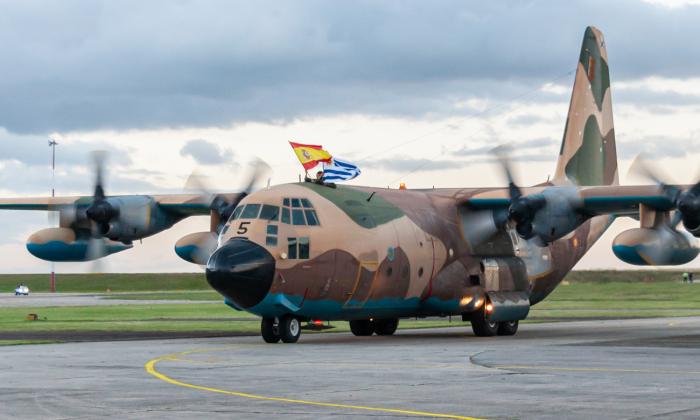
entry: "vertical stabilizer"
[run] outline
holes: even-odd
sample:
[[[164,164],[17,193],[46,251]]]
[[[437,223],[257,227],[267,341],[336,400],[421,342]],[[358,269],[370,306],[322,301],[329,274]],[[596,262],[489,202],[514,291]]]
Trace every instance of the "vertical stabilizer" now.
[[[618,185],[618,172],[607,53],[602,32],[593,27],[587,27],[585,32],[577,67],[572,95],[555,176],[553,180],[556,184],[571,181],[580,186],[599,185]]]

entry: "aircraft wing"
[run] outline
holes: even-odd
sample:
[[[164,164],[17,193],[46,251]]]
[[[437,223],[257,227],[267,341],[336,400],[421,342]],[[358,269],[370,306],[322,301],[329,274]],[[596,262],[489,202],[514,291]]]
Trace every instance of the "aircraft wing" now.
[[[202,215],[209,215],[211,211],[210,205],[212,197],[208,195],[196,194],[169,194],[165,195],[156,195],[152,196],[158,204],[160,208],[168,212],[185,216]],[[230,194],[220,194],[223,196],[227,196]]]
[[[674,208],[674,204],[669,197],[662,193],[657,185],[646,185],[642,186],[605,186],[583,187],[577,188],[581,199],[580,211],[591,216],[610,214],[621,216],[637,216],[639,212],[639,205],[642,204],[658,210],[669,210]],[[508,207],[511,202],[507,188],[500,188],[476,193],[464,199],[464,204],[476,210],[484,210],[504,208]],[[540,193],[546,188],[552,188],[544,186],[523,188],[523,195],[526,196]],[[676,186],[683,191],[691,186]]]
[[[84,200],[88,201],[92,198],[89,196],[74,196],[70,197],[34,197],[26,198],[22,197],[12,198],[0,198],[0,210],[44,210],[42,211],[59,210],[65,207],[70,207],[80,203],[80,201]]]
[[[50,197],[34,197],[0,198],[0,210],[25,210],[56,211],[82,204],[89,205],[93,198],[92,196],[82,196]],[[144,195],[153,198],[164,211],[175,214],[184,216],[201,215],[209,215],[211,210],[210,205],[213,196],[202,194],[166,194],[162,195]],[[224,199],[229,202],[241,193],[223,193],[215,195]],[[110,196],[116,198],[129,196]]]

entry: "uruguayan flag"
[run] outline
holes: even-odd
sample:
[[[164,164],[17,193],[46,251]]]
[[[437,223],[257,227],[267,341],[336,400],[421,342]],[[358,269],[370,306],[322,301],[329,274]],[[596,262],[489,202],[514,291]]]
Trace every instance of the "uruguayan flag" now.
[[[333,158],[330,164],[324,163],[324,171],[323,180],[326,182],[346,181],[354,178],[361,174],[360,169],[355,165],[348,162]]]

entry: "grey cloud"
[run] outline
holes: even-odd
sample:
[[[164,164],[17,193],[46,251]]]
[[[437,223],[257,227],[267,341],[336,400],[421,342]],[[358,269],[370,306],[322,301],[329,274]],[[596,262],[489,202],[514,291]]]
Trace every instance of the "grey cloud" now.
[[[459,115],[454,103],[482,95],[499,100],[514,98],[574,68],[584,27],[594,21],[606,33],[614,80],[652,75],[683,77],[698,74],[700,55],[677,53],[684,50],[692,51],[700,34],[698,7],[667,9],[631,0],[615,2],[597,1],[466,2],[451,0],[435,5],[428,2],[331,2],[312,0],[296,2],[192,1],[63,1],[58,3],[34,2],[3,2],[0,20],[0,69],[0,125],[13,132],[42,133],[53,131],[226,125],[246,121],[287,122],[299,117],[351,113],[422,116]],[[560,95],[539,93],[536,101],[561,101]]]
[[[363,162],[360,166],[385,170],[396,172],[431,171],[436,171],[463,167],[464,163],[459,161],[440,159],[412,158],[401,156],[396,156],[390,158]]]
[[[19,135],[0,129],[0,162],[7,161],[15,161],[32,166],[48,166],[51,162],[51,150],[48,145],[48,137],[35,135]],[[104,143],[97,139],[86,139],[67,143],[59,140],[56,149],[56,161],[58,166],[83,166],[91,164],[91,153],[96,150],[102,150],[107,151],[108,165],[126,166],[131,163],[128,151]]]
[[[653,159],[666,158],[681,158],[700,150],[700,139],[698,133],[694,133],[689,137],[683,138],[659,136],[647,136],[630,140],[623,140],[617,139],[618,158],[622,159],[632,159],[641,154]]]
[[[233,164],[233,152],[228,149],[223,149],[211,142],[200,139],[190,140],[180,151],[181,156],[190,156],[198,163],[204,165]]]
[[[47,169],[40,171],[34,166],[30,166],[17,161],[11,161],[0,164],[0,190],[7,190],[26,196],[36,195],[43,196],[50,194],[51,184],[51,171]],[[176,193],[181,191],[162,187],[153,183],[149,179],[158,179],[152,176],[146,178],[130,171],[126,173],[118,170],[107,170],[104,175],[105,188],[107,195],[132,194]],[[91,168],[83,167],[73,167],[69,170],[64,170],[59,166],[56,175],[56,194],[60,196],[65,195],[92,195],[94,186],[94,175]]]
[[[503,144],[508,148],[512,159],[521,159],[525,156],[535,156],[528,153],[531,152],[529,151],[550,148],[560,143],[552,139],[544,138],[535,138],[514,142],[507,143]],[[493,150],[498,145],[494,144],[472,147],[466,146],[448,153],[457,156],[474,156],[491,155]]]
[[[512,118],[508,118],[507,123],[514,126],[527,126],[532,125],[536,123],[543,122],[547,122],[551,121],[551,118],[535,114],[524,114]]]
[[[452,159],[443,159],[413,158],[402,156],[396,156],[389,158],[363,162],[361,166],[375,169],[379,169],[399,173],[406,175],[412,173],[430,171],[437,171],[463,168],[471,164],[497,164],[498,160],[494,157],[490,155],[491,147],[486,152],[464,154],[472,158],[451,160]],[[557,157],[555,153],[523,153],[521,154],[513,154],[511,160],[519,162],[552,162],[553,166],[556,161]]]

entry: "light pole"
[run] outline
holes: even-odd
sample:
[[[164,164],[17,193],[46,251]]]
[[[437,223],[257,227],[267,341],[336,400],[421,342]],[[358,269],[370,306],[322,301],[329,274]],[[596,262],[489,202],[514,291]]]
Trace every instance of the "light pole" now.
[[[55,149],[58,144],[53,138],[49,138],[48,144],[52,151],[52,159],[51,163],[52,171],[52,179],[51,198],[55,197]],[[51,265],[50,287],[51,293],[56,293],[55,272],[55,264],[52,260]]]

